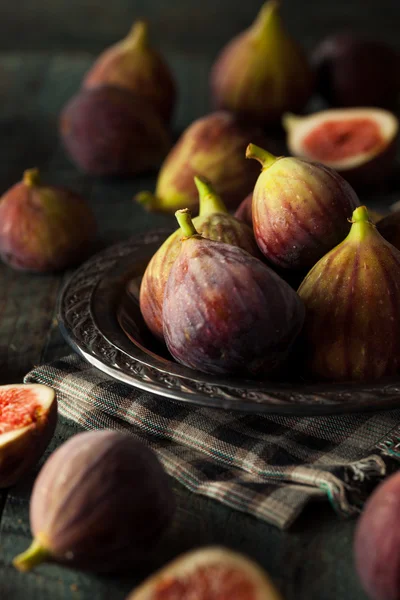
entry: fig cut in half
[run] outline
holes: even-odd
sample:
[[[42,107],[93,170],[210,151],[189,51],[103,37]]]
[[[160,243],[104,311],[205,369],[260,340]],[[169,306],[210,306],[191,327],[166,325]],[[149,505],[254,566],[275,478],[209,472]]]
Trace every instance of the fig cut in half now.
[[[347,109],[334,109],[321,111],[308,116],[297,116],[287,113],[282,120],[287,133],[287,144],[291,154],[302,158],[321,163],[336,170],[351,183],[357,185],[377,184],[383,181],[391,174],[394,164],[396,153],[396,143],[398,132],[398,120],[394,114],[386,110],[375,108],[351,108]]]
[[[57,420],[57,404],[54,390],[47,386],[39,384],[14,384],[0,386],[0,488],[5,488],[13,485],[32,468],[41,457],[53,435]]]
[[[127,600],[187,600],[191,598],[198,600],[220,600],[224,599],[235,600],[282,600],[280,595],[266,574],[256,563],[244,556],[221,547],[207,547],[184,554],[173,561],[150,578],[130,594]]]

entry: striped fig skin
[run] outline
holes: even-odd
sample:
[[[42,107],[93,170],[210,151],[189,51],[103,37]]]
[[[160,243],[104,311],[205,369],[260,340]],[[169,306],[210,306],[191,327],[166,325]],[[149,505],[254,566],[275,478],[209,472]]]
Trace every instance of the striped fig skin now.
[[[287,357],[293,342],[300,331],[304,320],[304,307],[297,294],[277,275],[260,261],[241,249],[221,242],[210,241],[198,235],[183,240],[181,251],[171,270],[165,292],[163,307],[164,338],[172,355],[181,364],[212,374],[233,374],[237,376],[269,376],[281,366]]]
[[[300,345],[307,372],[320,379],[340,381],[370,381],[397,374],[400,362],[400,252],[382,238],[373,225],[369,224],[363,240],[351,232],[347,238],[318,262],[304,280],[298,291],[306,307],[306,318]]]
[[[172,267],[180,251],[182,235],[180,228],[168,238],[154,255],[150,261],[143,276],[140,289],[140,307],[142,315],[151,332],[160,340],[164,340],[162,318],[162,310],[165,287]],[[193,222],[198,232],[208,239],[224,242],[242,248],[254,256],[260,255],[252,230],[248,226],[229,214],[216,213],[205,217],[200,216],[195,218]]]
[[[349,220],[353,211],[360,203],[356,194],[349,184],[333,170],[323,165],[295,158],[283,157],[276,160],[273,164],[262,171],[254,189],[252,209],[254,232],[259,248],[272,264],[282,268],[298,270],[310,268],[330,250],[344,239],[350,228]]]
[[[30,505],[30,518],[32,533],[50,552],[52,560],[71,567],[99,572],[112,572],[130,567],[137,561],[145,558],[155,545],[161,533],[170,522],[175,506],[174,499],[167,476],[154,453],[130,435],[112,431],[104,430],[81,433],[71,438],[53,453],[45,464],[35,482]]]

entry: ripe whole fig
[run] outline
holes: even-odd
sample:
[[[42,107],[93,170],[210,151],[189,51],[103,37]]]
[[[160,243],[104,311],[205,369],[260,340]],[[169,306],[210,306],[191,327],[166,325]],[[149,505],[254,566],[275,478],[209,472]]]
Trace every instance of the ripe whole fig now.
[[[193,221],[199,233],[212,240],[221,241],[240,247],[255,256],[259,256],[259,251],[252,231],[248,226],[229,214],[222,200],[214,191],[211,185],[199,177],[195,177],[195,182],[199,195],[200,214]],[[156,252],[149,263],[143,276],[140,289],[140,307],[142,315],[147,325],[153,334],[163,341],[162,308],[165,288],[171,268],[180,252],[182,231],[179,229],[172,234],[167,239]]]
[[[253,193],[250,193],[241,203],[237,209],[235,213],[235,217],[247,224],[251,227],[253,226],[252,219],[252,203]]]
[[[224,48],[214,64],[211,75],[211,91],[216,107],[232,111],[244,119],[264,125],[276,123],[284,112],[300,110],[304,107],[312,92],[313,84],[312,72],[305,55],[299,45],[285,31],[279,13],[279,3],[274,0],[269,0],[262,7],[254,23],[245,31],[236,37]]]
[[[369,107],[374,106],[389,109],[395,109],[399,98],[400,88],[400,57],[397,51],[384,43],[372,40],[368,40],[351,33],[342,32],[327,37],[317,46],[312,55],[312,61],[316,76],[316,84],[318,92],[333,106],[342,107]]]
[[[57,403],[54,390],[44,385],[36,384],[14,384],[0,386],[0,488],[6,488],[15,484],[37,463],[43,454],[54,433],[57,421]]]
[[[265,264],[242,249],[228,244],[203,238],[195,229],[187,209],[176,213],[183,235],[180,253],[171,269],[164,295],[163,310],[163,328],[166,344],[173,357],[179,362],[194,369],[214,374],[244,376],[270,376],[284,363],[295,339],[300,331],[304,320],[304,307],[295,291]]]
[[[109,85],[88,89],[83,89],[71,99],[63,109],[60,120],[60,133],[67,153],[80,170],[90,175],[105,176],[122,175],[127,176],[141,173],[158,166],[167,153],[171,144],[169,135],[161,118],[152,108],[148,102],[125,89]]]
[[[312,267],[324,254],[344,239],[350,228],[349,220],[353,211],[360,203],[356,194],[347,182],[335,171],[324,165],[290,157],[276,157],[251,143],[247,148],[246,157],[258,160],[263,167],[254,189],[252,207],[253,226],[255,237],[259,247],[268,260],[275,266],[285,269],[300,270]]]
[[[244,158],[244,151],[253,134],[258,139],[264,140],[264,135],[258,128],[241,124],[230,113],[219,111],[196,120],[187,128],[166,158],[160,170],[154,195],[149,192],[142,192],[135,197],[147,210],[173,213],[178,209],[186,206],[196,210],[198,206],[198,195],[194,181],[195,174],[204,177],[211,181],[217,193],[223,197],[228,208],[236,208],[243,198],[252,191],[257,177],[257,168],[249,167]]]
[[[171,120],[176,98],[176,91],[174,79],[168,66],[160,54],[149,45],[147,23],[140,21],[136,21],[126,38],[102,52],[84,78],[83,87],[88,89],[102,85],[113,85],[127,89],[139,96],[147,103],[151,104],[156,111],[167,124]]]
[[[400,250],[400,210],[395,212],[391,213],[378,221],[376,225],[377,229],[384,239],[394,246],[398,250]]]
[[[291,154],[313,161],[322,163],[338,171],[346,180],[355,185],[366,185],[384,182],[392,173],[396,158],[398,131],[398,120],[393,113],[378,108],[350,108],[348,109],[334,109],[321,111],[305,117],[288,114],[284,118],[284,123],[287,133],[287,143]]]
[[[78,433],[56,450],[45,463],[35,482],[30,504],[30,516],[31,528],[34,539],[29,549],[14,559],[13,565],[21,571],[27,571],[46,561],[56,562],[66,566],[98,572],[112,572],[130,568],[148,557],[171,520],[174,510],[174,497],[166,474],[156,456],[149,448],[129,434],[107,430]]]
[[[0,197],[0,253],[3,260],[13,268],[36,272],[49,272],[58,271],[74,265],[86,257],[96,234],[96,225],[94,216],[89,206],[81,196],[65,188],[41,184],[38,169],[31,169],[24,172],[23,180],[12,187]]]
[[[369,219],[367,209],[361,205],[353,213],[351,230],[345,240],[322,258],[313,268],[303,281],[298,291],[306,307],[306,318],[300,346],[307,372],[320,379],[339,381],[370,381],[397,374],[400,366],[400,252],[383,238]]]
[[[236,599],[261,600],[281,600],[281,597],[266,573],[254,562],[245,556],[222,547],[205,547],[181,555],[152,576],[130,594],[127,600],[188,600],[192,598],[198,600]]]

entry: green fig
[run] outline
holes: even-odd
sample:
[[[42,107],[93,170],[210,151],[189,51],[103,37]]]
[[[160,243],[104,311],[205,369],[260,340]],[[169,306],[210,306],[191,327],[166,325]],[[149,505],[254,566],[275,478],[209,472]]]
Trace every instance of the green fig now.
[[[276,157],[251,143],[247,148],[246,157],[258,160],[262,165],[262,170],[254,189],[252,205],[252,214],[254,233],[259,247],[270,263],[279,268],[296,270],[309,269],[327,252],[344,239],[350,228],[349,220],[353,211],[360,203],[356,194],[349,184],[335,171],[324,165],[290,157]]]
[[[212,186],[203,178],[195,177],[195,184],[198,190],[200,209],[200,214],[193,221],[199,233],[210,239],[225,242],[242,248],[254,256],[260,256],[252,231],[248,226],[229,214],[221,198],[215,192]],[[165,288],[171,268],[179,253],[181,245],[182,231],[179,229],[172,234],[167,239],[157,251],[150,261],[143,276],[140,289],[140,306],[142,315],[148,327],[155,336],[163,341],[162,307]]]
[[[263,5],[254,23],[245,31],[236,37],[224,48],[214,64],[211,75],[211,90],[215,106],[231,111],[243,118],[265,125],[278,122],[283,113],[289,110],[301,110],[309,99],[313,86],[313,76],[305,55],[302,50],[284,29],[279,13],[279,3],[274,0],[270,0]]]
[[[332,250],[317,263],[303,281],[298,291],[306,307],[306,321],[303,329],[301,350],[307,372],[320,379],[339,381],[371,381],[398,373],[400,362],[400,252],[382,237],[370,219],[365,206],[360,206],[353,213],[351,230],[345,240]]]
[[[198,195],[194,181],[194,175],[202,176],[213,182],[216,192],[221,195],[229,208],[236,208],[245,196],[251,192],[257,179],[257,170],[249,166],[244,159],[244,152],[249,140],[254,135],[256,139],[266,141],[262,131],[256,127],[240,124],[232,114],[220,111],[196,120],[187,128],[166,158],[159,173],[155,194],[148,192],[142,192],[135,197],[147,210],[173,213],[184,205],[194,210],[198,208]]]

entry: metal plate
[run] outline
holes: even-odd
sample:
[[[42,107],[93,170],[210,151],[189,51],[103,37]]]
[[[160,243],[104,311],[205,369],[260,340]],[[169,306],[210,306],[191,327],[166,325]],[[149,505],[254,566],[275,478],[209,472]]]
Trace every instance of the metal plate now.
[[[140,314],[138,295],[141,277],[151,256],[169,234],[171,230],[158,230],[137,236],[132,239],[109,248],[93,257],[75,272],[62,291],[58,305],[58,318],[63,334],[74,350],[81,354],[87,361],[110,376],[131,386],[180,401],[211,407],[250,412],[301,415],[315,415],[377,410],[400,407],[400,378],[372,384],[341,384],[253,381],[223,378],[200,373],[176,363],[161,344],[157,343],[148,331]]]

